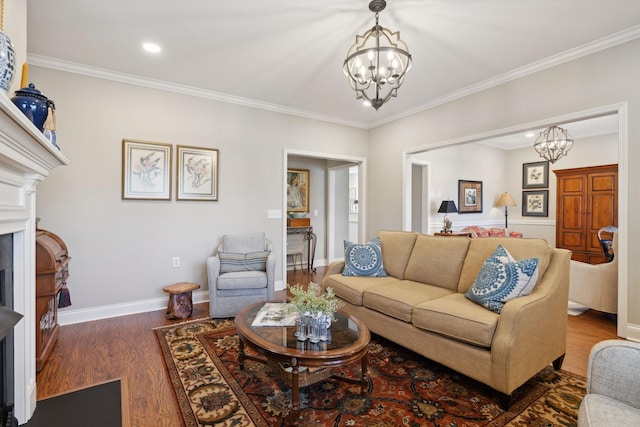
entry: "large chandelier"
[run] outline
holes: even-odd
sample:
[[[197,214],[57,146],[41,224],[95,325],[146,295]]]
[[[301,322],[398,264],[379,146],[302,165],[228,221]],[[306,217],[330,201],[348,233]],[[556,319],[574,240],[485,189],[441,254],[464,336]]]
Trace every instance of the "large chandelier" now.
[[[565,155],[572,148],[574,141],[568,132],[564,129],[557,126],[552,126],[540,133],[534,144],[534,148],[539,154],[539,155],[553,164],[560,158]]]
[[[375,13],[375,25],[362,35],[356,35],[356,41],[349,51],[343,65],[343,71],[349,78],[350,85],[356,92],[356,99],[364,99],[377,110],[392,97],[397,96],[397,89],[402,85],[405,74],[411,67],[412,59],[407,46],[400,38],[399,32],[394,32],[379,25],[379,12],[386,8],[386,0],[372,0],[369,4],[369,9]]]

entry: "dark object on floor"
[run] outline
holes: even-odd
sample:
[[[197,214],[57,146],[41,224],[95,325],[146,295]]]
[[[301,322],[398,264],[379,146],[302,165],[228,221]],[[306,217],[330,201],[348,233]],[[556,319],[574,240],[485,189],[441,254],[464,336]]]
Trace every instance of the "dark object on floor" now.
[[[21,427],[122,427],[121,386],[120,380],[116,380],[38,401],[34,414],[30,421]]]
[[[200,285],[195,283],[182,282],[173,285],[169,285],[164,287],[162,290],[170,294],[166,313],[166,319],[170,320],[175,319],[185,319],[191,316],[193,307],[192,298],[192,291],[201,287]]]

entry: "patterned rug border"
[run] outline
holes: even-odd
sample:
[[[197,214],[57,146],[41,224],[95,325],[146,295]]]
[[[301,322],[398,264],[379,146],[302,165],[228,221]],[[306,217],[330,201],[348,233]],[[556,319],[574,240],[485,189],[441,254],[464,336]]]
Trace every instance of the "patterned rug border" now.
[[[163,332],[191,326],[196,327],[201,324],[213,326],[213,329],[193,335],[201,343],[200,336],[208,332],[229,330],[233,334],[235,334],[235,326],[232,320],[224,319],[197,319],[154,328],[153,331],[161,351],[165,368],[172,386],[177,405],[182,415],[184,427],[200,427],[186,392],[168,342]],[[257,427],[269,427],[253,404],[230,374],[225,367],[225,373],[221,372],[224,376],[227,383],[234,393],[240,404],[247,413],[253,423]],[[211,359],[212,354],[217,357],[207,344],[205,348],[206,357],[219,369],[219,364]],[[233,380],[233,384],[229,383],[229,378]],[[255,417],[257,413],[257,420]]]
[[[165,337],[165,331],[177,330],[186,327],[195,331],[204,325],[209,325],[203,330],[190,336],[204,348],[204,357],[215,366],[252,422],[257,427],[266,427],[270,426],[254,403],[206,339],[207,334],[228,332],[230,336],[236,336],[234,321],[230,319],[195,319],[187,321],[159,327],[153,329],[161,351],[178,406],[182,414],[185,427],[200,427],[188,397],[168,341]],[[501,427],[515,424],[510,424],[519,417],[523,416],[525,411],[544,396],[555,390],[539,381],[536,381],[525,395],[517,398],[510,410],[502,412],[494,418],[481,426],[490,427]],[[586,378],[565,370],[560,370],[556,373],[581,381],[586,382]],[[516,425],[533,425],[525,420],[519,420]]]

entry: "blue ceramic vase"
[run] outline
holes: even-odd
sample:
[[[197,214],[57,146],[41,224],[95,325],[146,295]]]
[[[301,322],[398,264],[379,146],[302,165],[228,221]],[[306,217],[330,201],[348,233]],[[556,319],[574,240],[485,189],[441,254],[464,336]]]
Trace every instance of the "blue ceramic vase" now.
[[[4,32],[0,31],[0,88],[5,91],[9,91],[15,72],[15,57],[14,48],[10,39]]]
[[[11,100],[40,131],[43,132],[43,127],[48,115],[49,102],[48,98],[35,88],[34,84],[31,83],[26,87],[15,92],[15,96]]]

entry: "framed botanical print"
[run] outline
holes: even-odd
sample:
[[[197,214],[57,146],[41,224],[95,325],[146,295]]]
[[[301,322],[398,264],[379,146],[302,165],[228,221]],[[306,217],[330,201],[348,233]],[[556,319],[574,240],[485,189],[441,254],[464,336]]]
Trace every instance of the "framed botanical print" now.
[[[522,196],[522,216],[537,216],[548,217],[548,200],[549,190],[541,190],[539,191],[523,191]]]
[[[218,180],[219,158],[219,150],[215,149],[177,145],[177,195],[176,200],[209,201],[218,201]]]
[[[171,168],[172,148],[170,144],[148,142],[123,139],[122,144],[122,199],[147,200],[171,200]]]
[[[287,172],[286,182],[287,186],[287,212],[309,212],[310,188],[310,171],[307,169],[288,169]]]
[[[458,214],[469,213],[482,213],[482,181],[473,181],[459,180],[458,199]]]
[[[549,161],[540,161],[542,162],[523,163],[523,179],[522,187],[523,189],[542,188],[548,188],[549,168]]]

